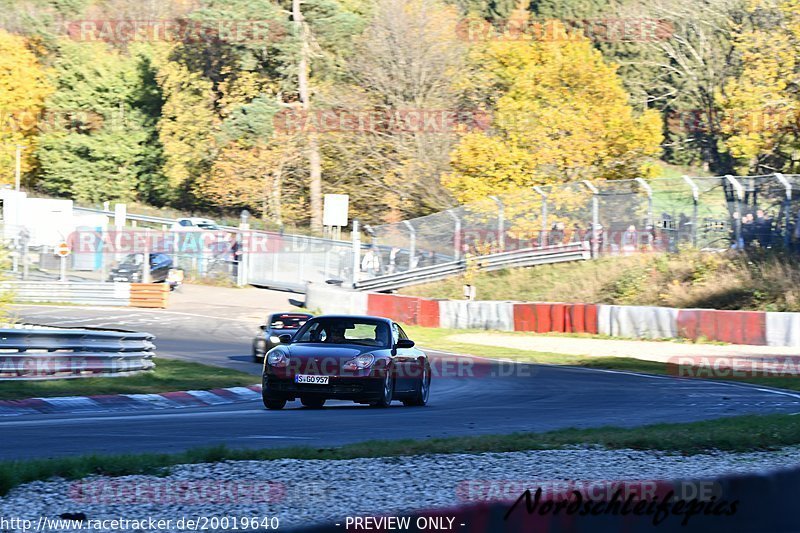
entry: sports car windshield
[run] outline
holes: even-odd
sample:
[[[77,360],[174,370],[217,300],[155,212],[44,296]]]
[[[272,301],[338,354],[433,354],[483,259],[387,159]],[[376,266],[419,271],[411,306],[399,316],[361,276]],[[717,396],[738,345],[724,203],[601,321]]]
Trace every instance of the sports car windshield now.
[[[389,328],[387,324],[381,321],[363,320],[355,320],[351,318],[321,318],[307,323],[298,333],[295,338],[295,343],[349,344],[380,347],[388,347],[390,336]]]

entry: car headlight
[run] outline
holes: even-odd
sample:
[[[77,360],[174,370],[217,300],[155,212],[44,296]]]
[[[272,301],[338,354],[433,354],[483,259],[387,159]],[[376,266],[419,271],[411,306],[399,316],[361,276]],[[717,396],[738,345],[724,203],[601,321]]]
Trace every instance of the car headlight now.
[[[274,344],[276,344],[280,343],[280,340],[278,336],[272,335],[269,337],[269,341]]]
[[[369,368],[373,364],[375,359],[373,355],[369,354],[363,354],[356,357],[356,358],[345,363],[344,368],[347,370],[357,370]]]
[[[267,360],[269,365],[276,367],[284,367],[288,365],[288,360],[283,352],[278,350],[278,351],[272,350],[268,355]]]

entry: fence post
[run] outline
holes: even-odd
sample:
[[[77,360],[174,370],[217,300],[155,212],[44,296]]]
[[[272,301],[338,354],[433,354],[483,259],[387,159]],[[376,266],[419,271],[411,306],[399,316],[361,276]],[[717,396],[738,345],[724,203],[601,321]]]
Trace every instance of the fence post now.
[[[414,262],[416,251],[416,231],[412,224],[407,220],[402,220],[403,224],[405,225],[409,232],[409,259],[408,270],[412,270],[415,266]]]
[[[647,221],[646,225],[653,226],[653,192],[651,186],[644,179],[640,178],[635,178],[635,180],[645,191],[647,195],[648,199],[648,210]]]
[[[784,243],[787,248],[789,247],[791,241],[791,237],[789,229],[791,224],[791,211],[792,185],[781,173],[777,173],[773,176],[785,187],[786,197],[784,200],[785,224],[784,237]]]
[[[462,226],[461,219],[451,210],[447,210],[446,212],[454,221],[454,237],[453,241],[454,251],[454,260],[457,261],[461,259],[461,236]]]
[[[142,283],[150,283],[151,279],[150,266],[150,247],[148,230],[143,230],[144,235],[143,244],[143,268]]]
[[[358,220],[353,220],[352,227],[352,236],[353,258],[352,284],[354,289],[359,277],[361,259],[360,255],[361,249],[361,240]]]
[[[548,228],[548,207],[547,203],[548,197],[547,193],[539,186],[534,186],[533,189],[542,197],[541,218],[541,230],[539,238],[539,246],[542,247],[546,244],[545,240],[547,236]]]
[[[699,193],[699,189],[695,182],[688,176],[684,174],[683,179],[691,188],[693,197],[693,209],[692,232],[692,241],[693,247],[697,247],[697,235],[698,215]]]
[[[731,175],[726,175],[725,178],[732,186],[736,194],[736,198],[735,211],[738,215],[734,221],[735,237],[736,241],[735,246],[736,249],[743,249],[742,234],[742,222],[741,203],[744,198],[744,190],[741,184]]]
[[[592,258],[596,259],[599,254],[599,243],[597,237],[597,231],[599,224],[599,199],[598,201],[599,190],[592,183],[587,180],[583,180],[582,182],[587,189],[589,189],[592,194],[592,223],[590,231],[590,239],[592,250]]]
[[[497,204],[498,208],[498,220],[497,224],[498,238],[499,251],[501,252],[505,251],[505,220],[504,205],[502,201],[499,197],[495,196],[490,196],[491,199]]]

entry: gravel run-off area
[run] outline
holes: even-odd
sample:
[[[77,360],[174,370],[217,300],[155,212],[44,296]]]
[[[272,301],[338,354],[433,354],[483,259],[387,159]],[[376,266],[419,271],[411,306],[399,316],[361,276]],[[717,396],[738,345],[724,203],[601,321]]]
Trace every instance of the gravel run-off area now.
[[[56,518],[65,513],[83,513],[87,520],[122,518],[132,520],[151,518],[171,519],[208,517],[249,519],[278,517],[281,529],[340,521],[349,516],[370,515],[393,515],[414,510],[460,506],[468,502],[516,499],[525,488],[550,487],[558,490],[559,484],[628,480],[642,482],[654,480],[707,479],[730,474],[759,473],[800,466],[800,448],[787,448],[780,451],[741,453],[714,453],[686,456],[660,452],[577,448],[507,453],[457,454],[343,460],[288,460],[227,462],[173,467],[168,476],[94,477],[79,481],[58,480],[32,483],[16,488],[0,500],[0,517],[38,520],[42,517]]]

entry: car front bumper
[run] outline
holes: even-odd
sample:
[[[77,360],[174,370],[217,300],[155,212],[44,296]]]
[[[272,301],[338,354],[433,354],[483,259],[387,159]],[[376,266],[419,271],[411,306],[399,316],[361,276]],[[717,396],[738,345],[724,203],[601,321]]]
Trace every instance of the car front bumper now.
[[[331,376],[328,385],[306,384],[296,384],[293,378],[282,378],[272,375],[267,375],[263,382],[264,389],[269,396],[291,400],[301,397],[313,397],[359,401],[369,401],[379,399],[382,393],[384,382],[383,378],[374,376],[364,377],[351,377]]]

